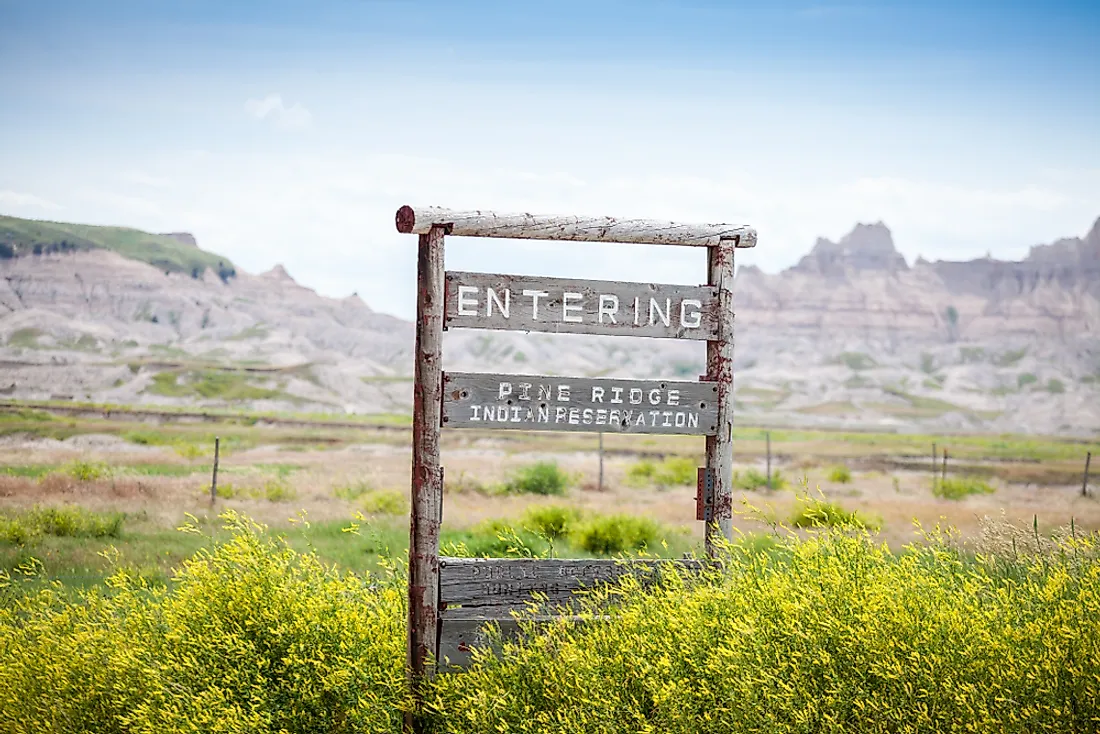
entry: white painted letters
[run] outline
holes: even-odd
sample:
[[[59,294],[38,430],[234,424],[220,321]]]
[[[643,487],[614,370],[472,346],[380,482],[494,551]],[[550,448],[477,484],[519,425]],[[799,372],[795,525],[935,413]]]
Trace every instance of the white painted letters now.
[[[665,308],[663,314],[656,298],[650,298],[649,311],[649,325],[654,325],[658,317],[665,327],[670,326],[671,298],[665,298]]]
[[[582,293],[568,292],[563,293],[562,308],[562,321],[572,323],[583,323],[581,300],[582,298]]]
[[[600,324],[604,323],[604,315],[608,317],[609,322],[613,324],[617,323],[616,316],[619,306],[619,300],[617,296],[606,294],[601,294],[599,298],[599,308],[598,321]]]
[[[502,303],[496,292],[493,288],[487,288],[486,311],[486,317],[491,318],[493,314],[493,303],[495,302],[503,318],[507,319],[510,318],[510,289],[504,289],[504,299]]]
[[[594,431],[713,435],[717,428],[713,387],[706,383],[544,376],[497,375],[446,373],[443,400],[444,426],[511,428],[525,430],[589,430]]]
[[[684,328],[693,329],[698,329],[701,325],[701,314],[702,302],[697,299],[685,299],[681,302],[680,309],[680,323]],[[687,309],[690,305],[694,310],[689,313]]]
[[[523,295],[532,298],[532,317],[536,322],[539,318],[538,311],[538,300],[542,297],[548,297],[549,295],[548,291],[544,291],[529,289],[524,289]]]
[[[458,314],[465,316],[477,316],[477,300],[476,296],[479,289],[475,286],[470,286],[460,285],[458,288]]]

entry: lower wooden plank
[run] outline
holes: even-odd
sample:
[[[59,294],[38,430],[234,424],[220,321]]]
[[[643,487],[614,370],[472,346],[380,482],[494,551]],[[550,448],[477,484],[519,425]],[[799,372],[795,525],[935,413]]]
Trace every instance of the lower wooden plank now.
[[[489,629],[493,624],[499,628],[501,640],[517,639],[522,633],[520,622],[512,617],[492,618],[482,617],[466,619],[454,619],[444,615],[442,619],[439,641],[438,670],[442,672],[462,670],[469,667],[472,661],[473,649],[488,648],[496,654],[500,653],[499,645],[492,645]],[[558,618],[548,617],[535,617],[530,620],[534,623],[535,629],[556,622]],[[565,618],[573,623],[590,623],[599,619],[583,619],[576,617]]]
[[[536,602],[545,611],[569,605],[576,599],[575,592],[616,581],[626,574],[639,575],[644,584],[656,579],[661,566],[674,565],[681,570],[699,571],[706,562],[699,560],[652,559],[636,560],[588,559],[497,559],[444,557],[440,559],[440,604],[449,618],[507,617],[510,611],[527,609],[530,602]]]

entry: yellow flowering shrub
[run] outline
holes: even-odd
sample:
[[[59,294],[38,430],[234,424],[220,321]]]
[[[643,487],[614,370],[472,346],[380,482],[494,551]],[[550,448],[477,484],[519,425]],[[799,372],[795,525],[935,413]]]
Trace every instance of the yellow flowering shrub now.
[[[122,570],[109,580],[109,589],[70,596],[55,588],[30,596],[10,595],[0,612],[0,732],[398,732],[405,703],[404,658],[404,584],[397,575],[372,580],[334,571],[309,554],[298,554],[243,519],[229,515],[234,539],[185,562],[171,588],[153,588]]]
[[[590,594],[582,603],[582,623],[560,619],[523,642],[502,642],[499,655],[480,649],[469,672],[441,674],[425,687],[425,723],[435,732],[649,732],[667,734],[766,732],[1091,732],[1100,730],[1100,565],[1095,536],[1040,538],[1036,524],[1030,540],[1021,528],[1007,541],[972,552],[940,533],[895,554],[866,533],[833,529],[729,548],[719,569],[695,576],[664,572],[663,584],[645,586],[631,577]],[[339,573],[310,554],[298,554],[244,518],[227,514],[233,538],[186,561],[169,587],[155,586],[123,569],[102,589],[80,592],[54,587],[32,594],[17,593],[10,579],[0,578],[0,732],[201,733],[398,732],[409,704],[404,681],[405,586],[395,571],[372,579]]]
[[[1093,544],[1080,540],[1060,552],[1005,565],[1004,559],[970,559],[940,536],[895,555],[866,535],[831,531],[802,540],[792,537],[766,553],[732,549],[723,572],[701,580],[671,577],[662,585],[643,592],[630,579],[593,597],[586,609],[593,616],[609,598],[618,601],[605,622],[555,624],[526,644],[504,642],[499,657],[481,654],[469,672],[439,677],[431,707],[441,732],[659,732],[663,734],[769,732],[1056,732],[1100,730],[1100,567]]]

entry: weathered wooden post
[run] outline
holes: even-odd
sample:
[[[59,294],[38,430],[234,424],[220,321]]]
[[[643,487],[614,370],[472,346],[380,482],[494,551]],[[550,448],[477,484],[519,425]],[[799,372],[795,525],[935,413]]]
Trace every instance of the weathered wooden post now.
[[[733,420],[734,414],[733,373],[734,339],[734,254],[739,238],[735,236],[731,238],[720,238],[708,247],[708,284],[716,288],[719,303],[718,338],[707,342],[707,380],[717,384],[718,418],[716,434],[706,436],[706,467],[713,472],[713,509],[711,521],[706,525],[705,550],[708,556],[715,556],[720,538],[732,539]]]
[[[210,492],[210,501],[212,508],[216,502],[217,490],[217,477],[219,458],[220,438],[216,436],[215,439],[215,451],[213,465],[212,480]]]
[[[1091,451],[1087,452],[1082,488],[1081,492],[1083,498],[1088,496],[1088,486],[1089,470],[1091,458]]]
[[[439,454],[439,438],[441,422],[443,313],[445,288],[444,251],[444,227],[434,225],[427,233],[418,235],[418,283],[415,349],[410,530],[408,580],[408,636],[407,659],[414,698],[418,699],[421,682],[432,673],[429,660],[436,654],[438,629],[439,538],[442,515],[443,480]],[[411,716],[408,725],[415,729],[416,723]]]
[[[948,458],[948,451],[946,447],[944,447],[943,452],[942,468],[941,479],[941,484],[945,482],[946,478]]]

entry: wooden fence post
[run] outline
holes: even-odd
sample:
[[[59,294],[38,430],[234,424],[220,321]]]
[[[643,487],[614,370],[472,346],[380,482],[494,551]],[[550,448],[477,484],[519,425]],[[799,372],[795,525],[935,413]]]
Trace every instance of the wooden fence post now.
[[[212,482],[210,492],[210,499],[211,507],[215,505],[217,493],[217,476],[219,461],[220,438],[216,436],[215,439],[215,451],[213,465]]]
[[[705,549],[709,558],[715,556],[720,538],[732,540],[732,496],[734,396],[733,383],[734,327],[734,254],[738,239],[720,239],[717,245],[708,246],[708,284],[717,288],[719,304],[718,339],[707,341],[707,380],[716,382],[718,402],[717,434],[706,438],[706,467],[714,472],[714,481],[712,522],[706,524]]]
[[[946,480],[946,476],[948,459],[948,451],[946,447],[943,450],[943,459],[942,463],[941,484]]]
[[[766,463],[767,483],[767,487],[770,491],[772,488],[771,458],[770,441],[770,432],[766,432]]]
[[[419,732],[422,682],[433,674],[428,661],[438,653],[439,536],[441,523],[443,483],[439,452],[441,422],[443,318],[445,294],[444,245],[444,228],[436,226],[418,237],[418,287],[415,350],[410,531],[408,578],[408,642],[407,663],[415,710],[406,717],[406,729]]]
[[[1091,451],[1087,452],[1082,489],[1082,497],[1088,497],[1088,486],[1089,470],[1091,458]]]

